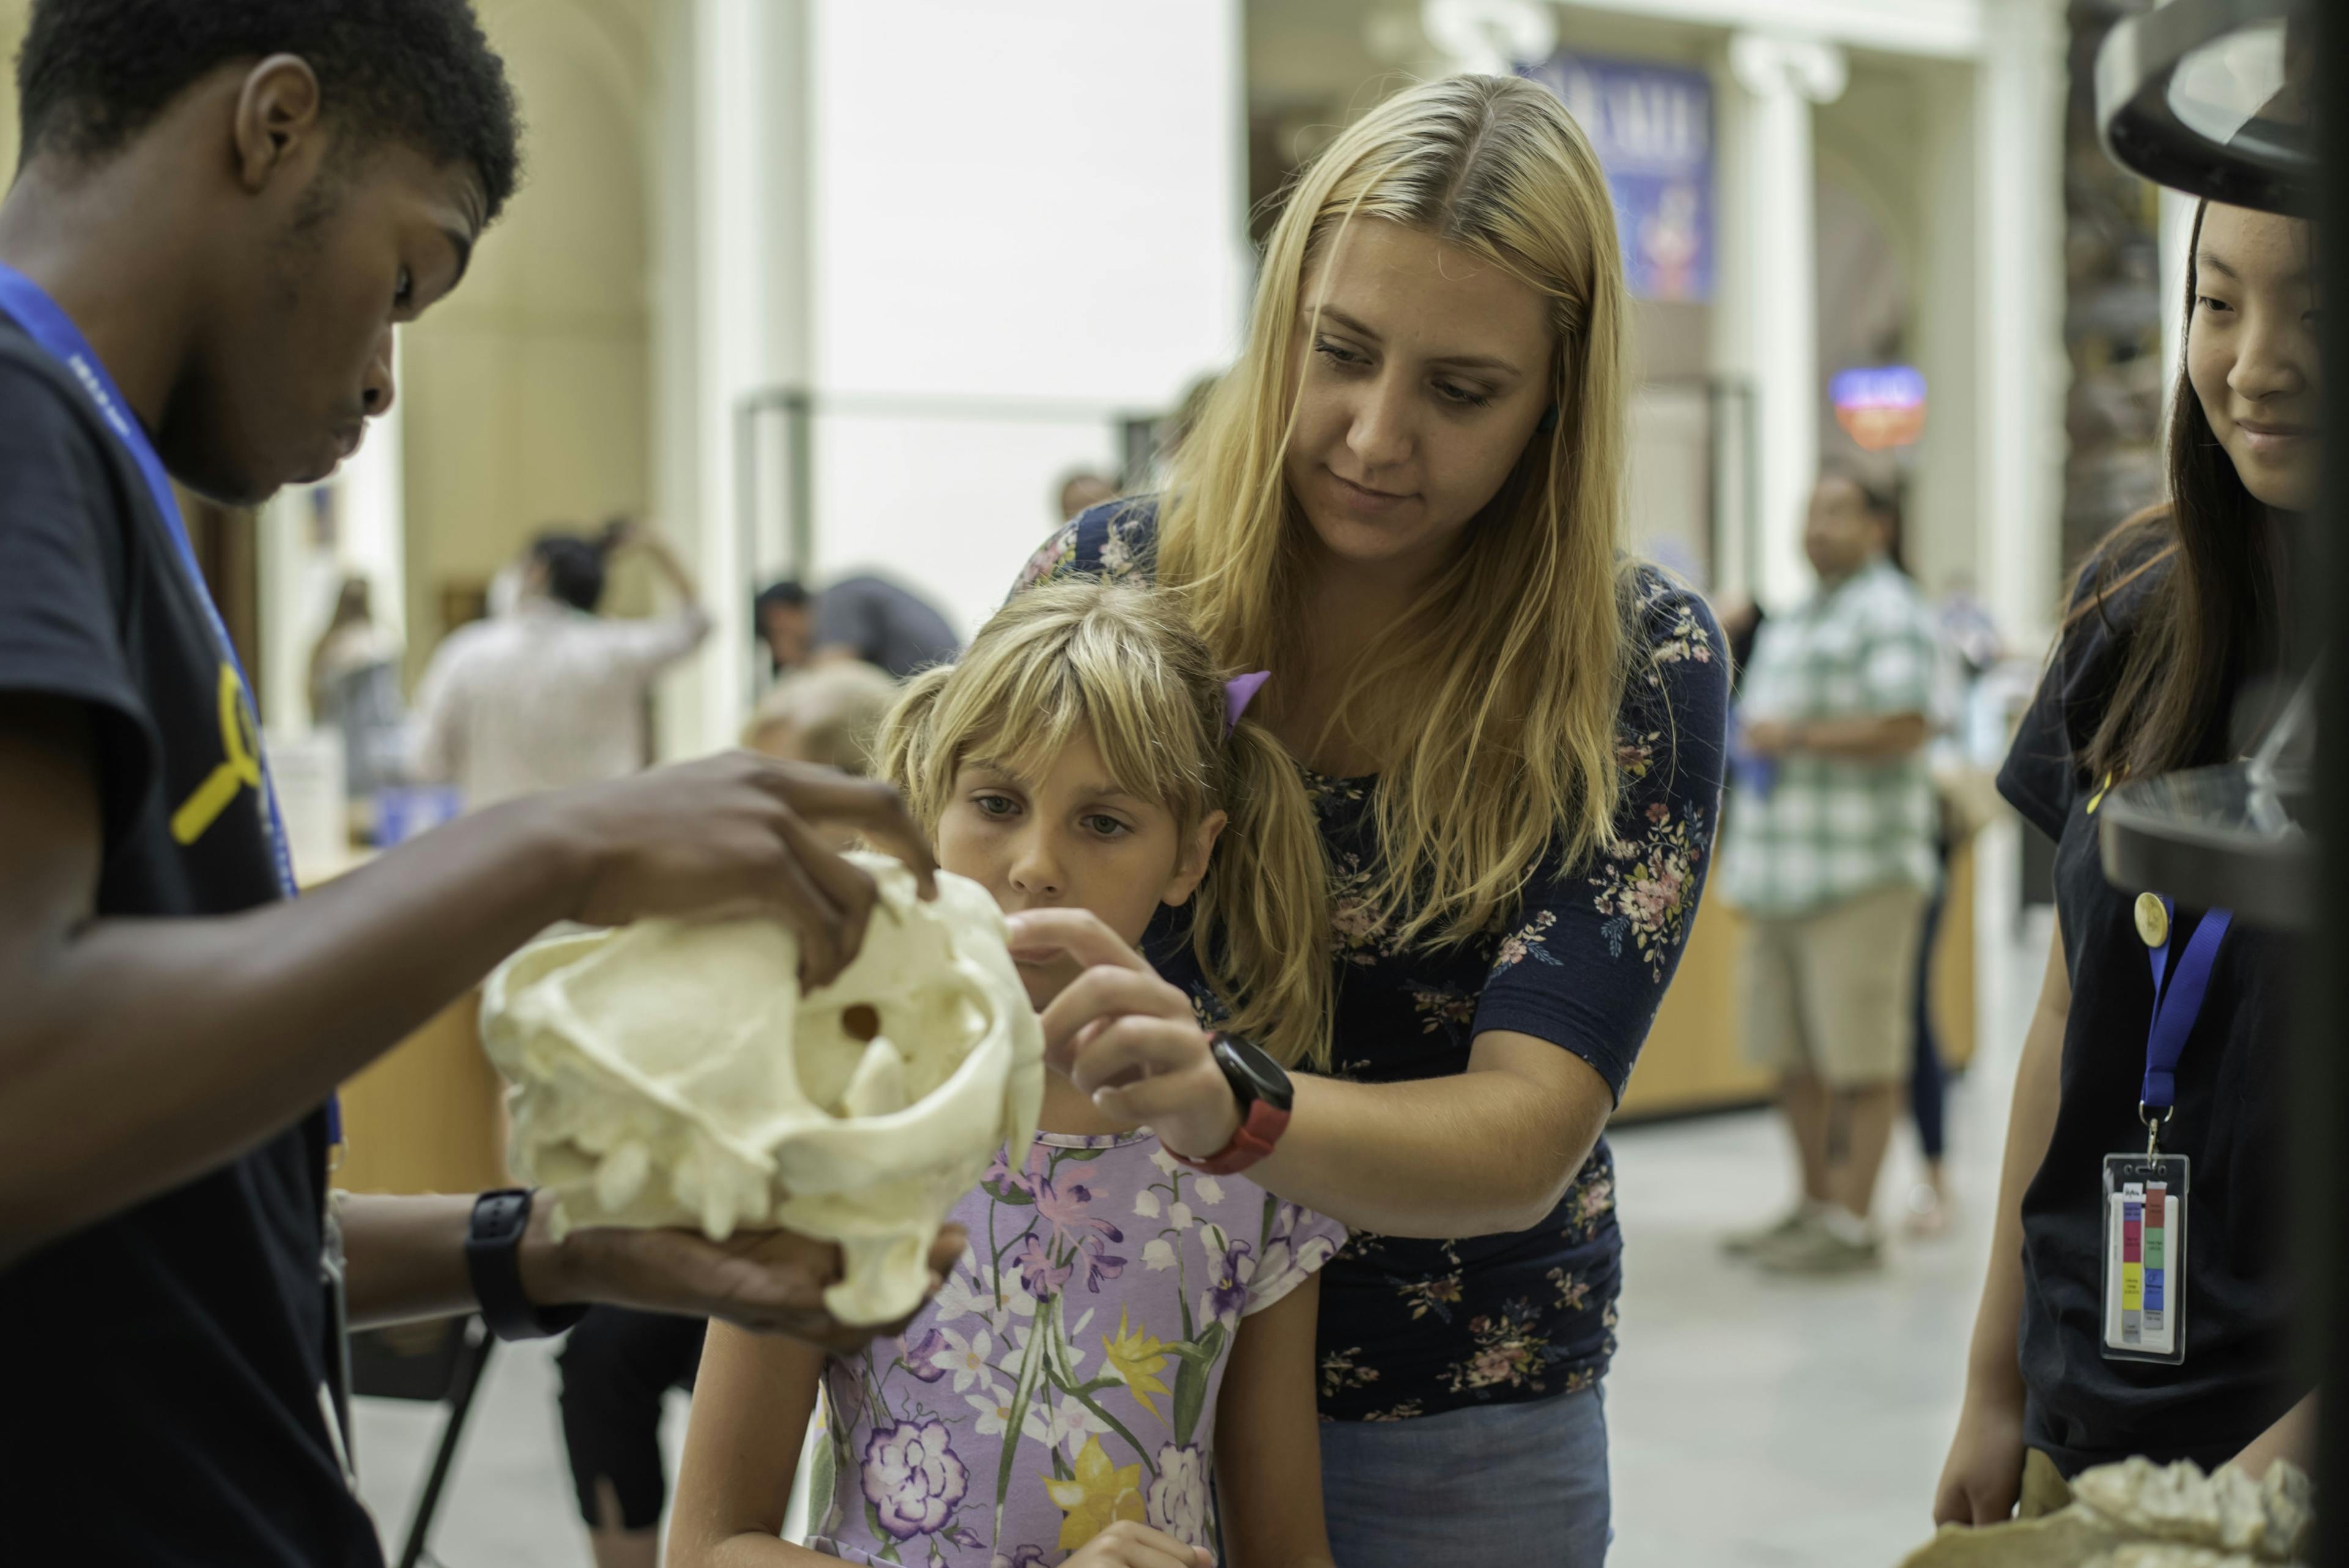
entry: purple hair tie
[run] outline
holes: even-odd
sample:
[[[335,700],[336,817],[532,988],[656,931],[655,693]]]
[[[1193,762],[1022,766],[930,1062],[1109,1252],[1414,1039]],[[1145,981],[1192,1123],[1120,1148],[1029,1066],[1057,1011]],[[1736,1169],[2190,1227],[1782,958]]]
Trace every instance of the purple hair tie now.
[[[1233,678],[1226,683],[1226,738],[1229,737],[1252,700],[1270,677],[1270,670],[1262,670]]]

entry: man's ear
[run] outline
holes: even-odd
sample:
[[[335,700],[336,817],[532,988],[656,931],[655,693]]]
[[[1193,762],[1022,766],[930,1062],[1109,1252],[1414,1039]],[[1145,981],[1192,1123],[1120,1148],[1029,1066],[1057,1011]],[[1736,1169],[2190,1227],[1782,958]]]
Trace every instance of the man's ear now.
[[[1227,814],[1219,810],[1207,815],[1185,839],[1183,852],[1162,896],[1162,902],[1170,907],[1178,907],[1186,902],[1205,877],[1216,844],[1228,821]]]
[[[324,135],[323,101],[319,84],[310,66],[296,55],[282,54],[264,58],[247,74],[235,99],[232,133],[239,181],[249,193],[256,193],[294,167],[316,168]]]

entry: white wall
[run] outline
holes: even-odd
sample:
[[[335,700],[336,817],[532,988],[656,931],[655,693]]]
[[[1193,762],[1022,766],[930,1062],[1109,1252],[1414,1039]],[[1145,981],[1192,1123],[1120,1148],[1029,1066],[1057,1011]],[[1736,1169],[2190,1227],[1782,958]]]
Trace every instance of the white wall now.
[[[1239,0],[693,0],[665,14],[649,153],[655,182],[650,289],[656,323],[656,487],[667,514],[694,520],[690,540],[719,629],[693,669],[668,688],[660,745],[672,757],[730,742],[752,691],[747,599],[786,559],[771,508],[746,558],[737,508],[736,405],[760,388],[805,387],[825,409],[815,425],[813,578],[878,568],[931,597],[967,634],[986,618],[1052,523],[1051,482],[1067,465],[1112,462],[1114,411],[1155,412],[1237,349],[1247,276]]]
[[[998,604],[1020,560],[1053,523],[1049,488],[1065,465],[1112,459],[1111,410],[1155,411],[1237,350],[1247,277],[1240,18],[1238,0],[999,0],[978,6],[963,0],[831,0],[815,7],[814,372],[823,391],[857,395],[858,410],[819,421],[816,561],[819,576],[877,565],[934,596],[967,633]],[[892,412],[880,405],[898,397],[1036,400],[1079,405],[1060,419],[980,421]]]

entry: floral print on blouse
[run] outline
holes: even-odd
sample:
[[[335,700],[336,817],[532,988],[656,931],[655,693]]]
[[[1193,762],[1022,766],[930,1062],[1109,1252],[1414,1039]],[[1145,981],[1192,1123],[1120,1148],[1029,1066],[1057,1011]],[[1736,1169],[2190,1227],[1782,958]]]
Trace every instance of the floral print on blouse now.
[[[1237,1177],[1205,1177],[1176,1164],[1146,1130],[1113,1137],[1041,1134],[1017,1172],[1001,1156],[952,1217],[968,1231],[970,1248],[938,1296],[896,1338],[826,1365],[824,1463],[813,1478],[814,1548],[858,1563],[1049,1568],[1119,1520],[1142,1521],[1223,1556],[1211,1502],[1212,1441],[1222,1376],[1245,1318],[1278,1302],[1329,1261],[1346,1240],[1343,1228]]]
[[[1640,567],[1636,589],[1644,651],[1619,712],[1618,742],[1625,791],[1611,845],[1585,866],[1540,867],[1513,919],[1451,950],[1404,948],[1381,925],[1364,896],[1379,867],[1371,807],[1378,781],[1303,773],[1335,870],[1332,913],[1340,974],[1333,1025],[1338,1074],[1362,1082],[1397,1082],[1461,1074],[1478,1033],[1511,1030],[1554,1043],[1587,1061],[1619,1097],[1679,960],[1711,859],[1723,773],[1728,679],[1725,642],[1702,598],[1652,567]],[[1442,1241],[1357,1233],[1324,1274],[1319,1335],[1320,1407],[1326,1420],[1392,1420],[1579,1391],[1603,1376],[1614,1349],[1621,1253],[1610,1149],[1602,1138],[1552,1215],[1526,1232]],[[1112,503],[1086,513],[1030,560],[1017,587],[1073,574],[1148,584],[1154,574],[1155,505],[1147,499]],[[1216,1005],[1182,942],[1154,931],[1151,955],[1209,1013]]]

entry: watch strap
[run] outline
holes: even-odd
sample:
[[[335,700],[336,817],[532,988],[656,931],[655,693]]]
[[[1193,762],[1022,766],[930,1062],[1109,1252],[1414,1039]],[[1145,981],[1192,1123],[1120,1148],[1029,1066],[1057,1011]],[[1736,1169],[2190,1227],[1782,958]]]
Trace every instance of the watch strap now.
[[[1167,1149],[1168,1156],[1178,1163],[1199,1173],[1216,1176],[1232,1175],[1244,1171],[1272,1153],[1290,1119],[1290,1113],[1259,1099],[1251,1102],[1242,1121],[1225,1148],[1197,1160]]]
[[[546,1337],[564,1332],[577,1323],[587,1310],[585,1304],[538,1305],[530,1301],[523,1289],[519,1268],[519,1246],[528,1229],[534,1197],[531,1189],[511,1189],[481,1193],[473,1208],[465,1250],[467,1269],[483,1322],[498,1338],[512,1341]]]

